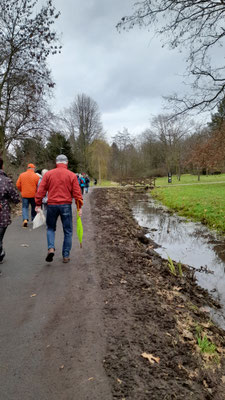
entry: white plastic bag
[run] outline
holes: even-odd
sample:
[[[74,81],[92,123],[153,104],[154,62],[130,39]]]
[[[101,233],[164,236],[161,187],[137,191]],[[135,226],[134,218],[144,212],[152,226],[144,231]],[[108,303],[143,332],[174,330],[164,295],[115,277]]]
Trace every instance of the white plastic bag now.
[[[35,229],[45,224],[46,223],[46,219],[42,209],[40,209],[37,213],[33,221],[33,229]]]

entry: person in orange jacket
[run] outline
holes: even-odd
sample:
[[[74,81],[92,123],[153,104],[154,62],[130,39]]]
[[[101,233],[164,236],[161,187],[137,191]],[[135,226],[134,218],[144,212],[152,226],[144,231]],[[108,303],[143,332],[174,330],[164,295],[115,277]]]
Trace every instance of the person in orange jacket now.
[[[35,207],[35,196],[37,189],[38,184],[40,177],[34,172],[35,168],[35,164],[29,163],[27,167],[27,171],[22,173],[21,173],[16,183],[16,185],[18,189],[21,193],[22,199],[22,209],[23,227],[27,227],[28,222],[29,218],[29,203],[31,206],[31,220],[33,221],[34,218],[36,214]]]
[[[53,169],[45,173],[42,179],[35,197],[36,207],[36,211],[41,208],[42,200],[48,191],[47,216],[46,220],[47,228],[47,236],[48,252],[46,258],[46,262],[52,262],[55,251],[55,235],[57,219],[60,215],[64,233],[64,238],[62,250],[63,262],[67,264],[70,260],[69,256],[72,246],[72,236],[73,232],[72,215],[72,200],[75,199],[75,203],[79,211],[79,215],[81,215],[81,208],[83,204],[83,199],[76,174],[69,170],[68,169],[68,160],[66,156],[62,154],[56,157],[56,168]]]

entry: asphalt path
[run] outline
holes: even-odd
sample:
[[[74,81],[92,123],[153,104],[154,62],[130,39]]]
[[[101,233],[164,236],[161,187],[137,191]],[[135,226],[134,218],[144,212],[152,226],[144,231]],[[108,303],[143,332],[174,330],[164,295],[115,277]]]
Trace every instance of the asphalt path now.
[[[59,219],[56,236],[56,251],[54,260],[51,264],[45,262],[46,252],[46,230],[44,226],[33,231],[31,224],[28,228],[22,228],[22,217],[17,217],[6,231],[4,246],[7,254],[4,262],[1,266],[0,289],[0,400],[105,400],[112,399],[110,386],[104,370],[103,364],[106,342],[106,335],[102,318],[103,301],[101,295],[97,261],[95,255],[94,227],[92,223],[89,193],[85,198],[82,221],[84,228],[83,249],[79,249],[79,244],[74,231],[73,244],[70,263],[63,265],[61,252],[63,237],[63,233]],[[76,226],[74,209],[74,227]]]

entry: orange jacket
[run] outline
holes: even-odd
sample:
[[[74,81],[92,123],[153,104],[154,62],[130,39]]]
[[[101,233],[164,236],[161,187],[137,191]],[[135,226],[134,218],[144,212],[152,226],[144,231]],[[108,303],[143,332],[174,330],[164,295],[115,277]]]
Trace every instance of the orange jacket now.
[[[46,172],[41,182],[35,197],[36,206],[40,206],[42,203],[42,199],[48,191],[48,204],[50,205],[71,204],[74,197],[76,204],[79,203],[79,209],[83,204],[83,200],[79,184],[76,175],[71,171],[67,169],[67,165],[61,163],[57,164],[56,168]]]
[[[16,183],[16,185],[18,189],[21,193],[21,196],[24,198],[34,198],[37,190],[37,186],[40,178],[39,177],[32,169],[29,169],[25,172],[21,173]]]

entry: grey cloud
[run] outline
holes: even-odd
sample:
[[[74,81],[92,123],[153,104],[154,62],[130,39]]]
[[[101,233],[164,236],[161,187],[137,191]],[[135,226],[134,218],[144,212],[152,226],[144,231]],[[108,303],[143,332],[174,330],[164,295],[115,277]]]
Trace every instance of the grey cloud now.
[[[90,0],[86,1],[80,0],[54,0],[57,9],[61,9],[61,15],[56,27],[58,31],[63,33],[63,54],[50,58],[50,67],[57,85],[55,90],[54,107],[59,110],[69,106],[77,94],[83,92],[91,96],[99,105],[103,116],[104,128],[110,133],[120,129],[124,126],[128,126],[136,131],[149,123],[151,111],[158,114],[162,109],[162,102],[160,96],[169,94],[181,86],[181,78],[177,76],[185,69],[181,54],[161,48],[160,42],[147,31],[136,29],[129,32],[118,33],[115,27],[120,18],[130,12],[133,1],[129,0]]]

